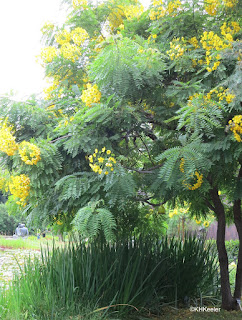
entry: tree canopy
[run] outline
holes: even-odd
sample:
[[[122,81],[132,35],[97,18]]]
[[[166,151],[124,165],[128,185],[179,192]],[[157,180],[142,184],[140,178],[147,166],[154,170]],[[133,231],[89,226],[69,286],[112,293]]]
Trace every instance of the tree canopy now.
[[[213,210],[219,222],[218,238],[224,243],[223,232],[226,219],[234,219],[240,236],[242,238],[241,206],[242,184],[242,103],[241,4],[241,0],[173,1],[154,0],[146,11],[137,0],[112,0],[95,4],[85,0],[64,0],[70,14],[62,27],[47,22],[42,30],[45,46],[41,51],[39,59],[44,68],[50,85],[44,92],[44,99],[33,97],[25,102],[16,102],[7,97],[1,99],[0,111],[2,122],[0,134],[3,172],[1,182],[2,189],[12,194],[9,201],[16,201],[33,218],[72,222],[85,233],[96,235],[99,229],[104,230],[107,239],[113,238],[115,233],[134,229],[139,218],[139,211],[146,206],[158,210],[164,203],[189,205],[190,211],[198,218]],[[218,247],[221,257],[224,250]]]

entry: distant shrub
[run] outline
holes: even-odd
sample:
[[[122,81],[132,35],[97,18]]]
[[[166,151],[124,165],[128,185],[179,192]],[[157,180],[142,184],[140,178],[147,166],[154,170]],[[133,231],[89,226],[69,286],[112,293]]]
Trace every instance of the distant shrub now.
[[[0,206],[0,234],[5,235],[13,235],[14,232],[16,227],[19,222],[17,217],[13,216],[9,216],[6,208],[5,204],[1,203]]]

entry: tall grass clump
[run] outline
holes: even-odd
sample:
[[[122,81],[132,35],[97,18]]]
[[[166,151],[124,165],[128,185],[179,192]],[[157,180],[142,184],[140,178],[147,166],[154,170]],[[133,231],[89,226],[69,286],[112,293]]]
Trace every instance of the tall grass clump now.
[[[185,297],[193,298],[199,296],[201,292],[211,292],[213,288],[213,281],[217,268],[215,256],[211,247],[206,248],[204,242],[199,242],[195,238],[187,237],[183,243],[179,240],[165,238],[160,241],[129,240],[112,244],[98,242],[87,244],[80,241],[70,242],[63,248],[53,246],[42,251],[41,259],[27,260],[20,277],[16,276],[8,290],[3,290],[0,299],[0,316],[4,319],[64,319],[71,315],[82,315],[84,319],[103,319],[112,312],[112,317],[118,316],[127,320],[127,314],[144,308],[159,312],[161,304],[183,301]]]

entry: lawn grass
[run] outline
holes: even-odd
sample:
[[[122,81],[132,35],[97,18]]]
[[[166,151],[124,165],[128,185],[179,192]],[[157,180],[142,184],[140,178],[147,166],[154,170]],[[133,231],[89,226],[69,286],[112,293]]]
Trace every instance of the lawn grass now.
[[[6,238],[2,236],[0,236],[0,248],[19,249],[27,249],[40,250],[42,246],[43,247],[47,246],[48,244],[51,246],[53,241],[55,241],[55,245],[58,246],[58,241],[53,237],[44,238],[38,239],[37,238],[32,236],[25,239],[19,238],[13,239],[15,238]]]

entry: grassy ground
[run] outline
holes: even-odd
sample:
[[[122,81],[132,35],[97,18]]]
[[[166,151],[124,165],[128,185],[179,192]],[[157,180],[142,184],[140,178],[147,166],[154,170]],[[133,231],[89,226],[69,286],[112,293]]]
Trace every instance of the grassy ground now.
[[[202,319],[217,320],[225,320],[230,319],[228,320],[242,319],[242,312],[240,311],[233,311],[229,312],[227,311],[221,310],[218,312],[191,312],[188,307],[188,309],[178,309],[180,310],[170,309],[164,310],[164,314],[161,317],[157,318],[150,318],[153,320],[180,320],[191,319],[198,320]],[[141,319],[139,320],[145,320],[145,318]]]
[[[164,310],[164,314],[158,317],[153,315],[147,316],[141,316],[137,317],[137,316],[132,317],[123,319],[122,320],[183,320],[189,319],[194,320],[201,320],[205,319],[212,320],[234,320],[241,319],[242,315],[241,311],[235,311],[227,312],[229,311],[220,310],[220,312],[192,312],[188,309],[180,309],[176,310],[174,309],[168,308]],[[70,317],[69,319],[76,320],[82,320],[87,319],[94,320],[98,319],[109,320],[121,320],[113,317],[102,318],[100,314],[91,314],[86,318],[82,315],[74,317]]]
[[[51,246],[54,239],[55,245],[59,245],[58,237],[49,237],[37,239],[37,237],[33,236],[28,237],[27,239],[17,238],[10,238],[2,236],[0,236],[0,248],[20,249],[27,249],[40,250],[41,246],[47,246],[47,242]]]

